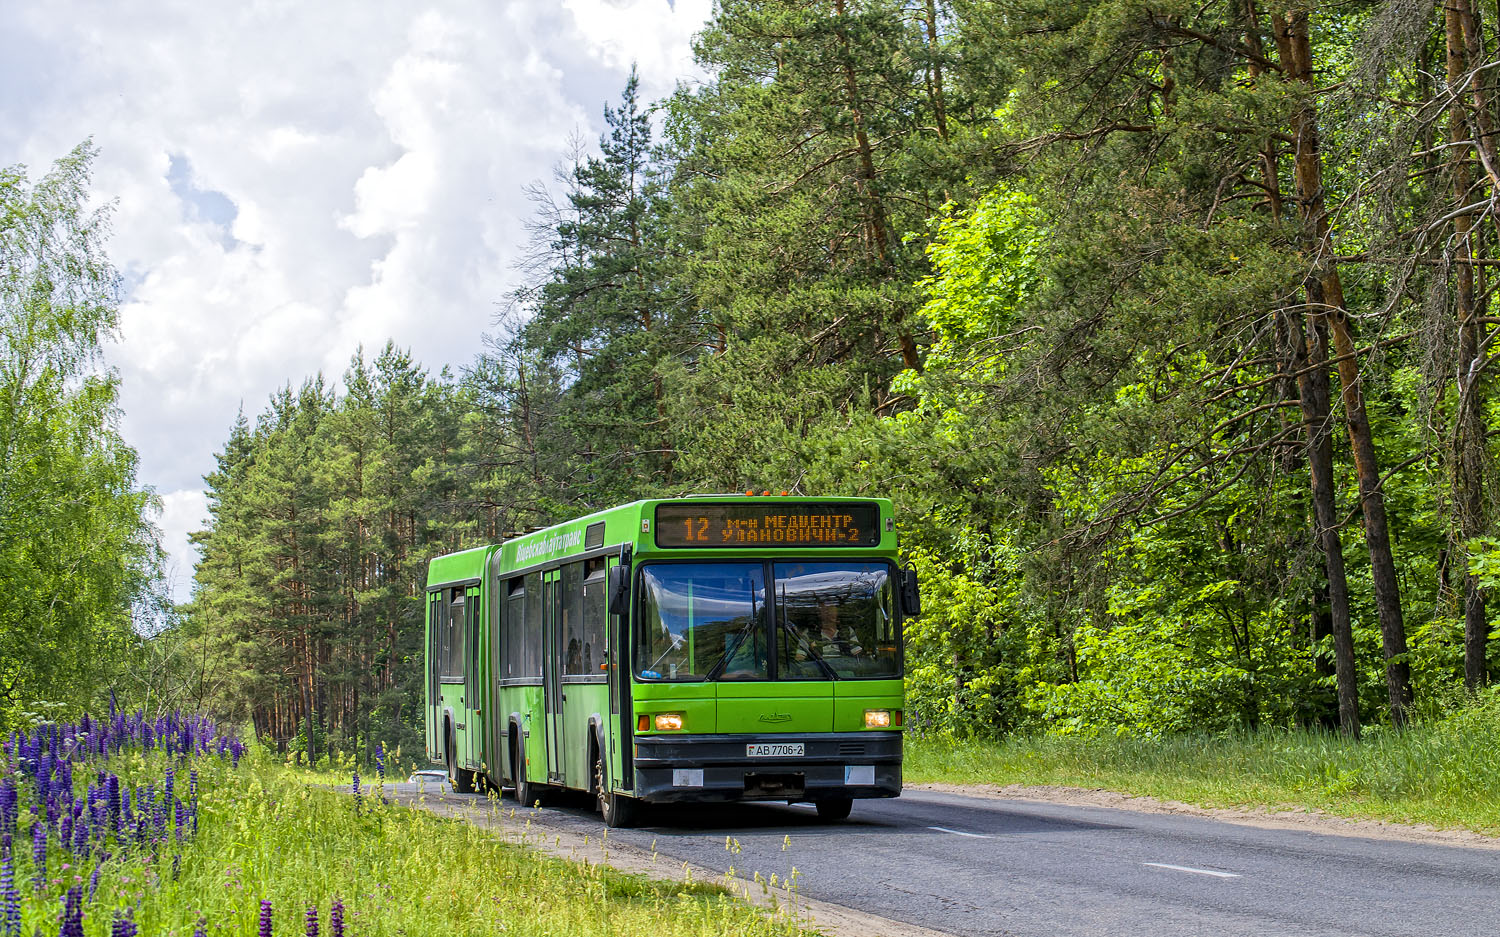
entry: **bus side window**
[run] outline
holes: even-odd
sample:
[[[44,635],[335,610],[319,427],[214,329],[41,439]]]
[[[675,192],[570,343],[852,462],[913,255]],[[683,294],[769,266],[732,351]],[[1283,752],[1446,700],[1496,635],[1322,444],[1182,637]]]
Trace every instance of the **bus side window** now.
[[[502,656],[501,676],[508,678],[525,677],[523,671],[524,637],[523,629],[526,593],[523,577],[516,577],[506,582],[507,592],[502,621]]]

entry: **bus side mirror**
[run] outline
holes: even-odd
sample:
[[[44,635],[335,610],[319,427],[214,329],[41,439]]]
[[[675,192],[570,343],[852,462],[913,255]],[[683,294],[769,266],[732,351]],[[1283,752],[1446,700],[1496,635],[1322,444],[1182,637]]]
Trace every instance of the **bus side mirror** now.
[[[905,616],[912,618],[921,617],[921,602],[917,574],[915,569],[902,570],[901,597],[902,609]]]
[[[629,583],[629,567],[621,564],[612,567],[608,570],[607,587],[607,595],[609,614],[612,617],[619,616],[624,609],[628,599]]]

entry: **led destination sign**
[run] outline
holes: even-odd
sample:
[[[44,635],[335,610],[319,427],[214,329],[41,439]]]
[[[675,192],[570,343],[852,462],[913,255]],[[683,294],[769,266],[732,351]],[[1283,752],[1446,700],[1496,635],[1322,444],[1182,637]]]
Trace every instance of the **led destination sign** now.
[[[665,548],[733,547],[766,545],[808,547],[874,547],[880,542],[878,506],[871,504],[782,504],[768,503],[705,504],[681,503],[661,504],[656,507],[656,545]]]

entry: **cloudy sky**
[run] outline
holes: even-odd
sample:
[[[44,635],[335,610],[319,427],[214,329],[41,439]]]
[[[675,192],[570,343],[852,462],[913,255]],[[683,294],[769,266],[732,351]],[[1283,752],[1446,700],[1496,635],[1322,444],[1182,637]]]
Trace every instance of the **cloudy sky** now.
[[[0,0],[7,36],[0,72],[0,165],[27,164],[35,176],[87,136],[100,148],[94,183],[99,196],[117,201],[110,255],[126,280],[120,333],[106,358],[122,375],[123,431],[142,456],[142,481],[161,495],[175,594],[187,598],[194,556],[185,537],[206,519],[202,482],[241,405],[252,418],[276,388],[318,372],[337,379],[358,345],[375,351],[390,337],[430,368],[467,363],[507,293],[517,285],[530,207],[523,188],[547,180],[577,134],[593,143],[603,128],[602,106],[616,98],[634,61],[648,101],[695,77],[688,44],[710,12],[710,0],[370,0],[310,3],[293,0],[245,0],[235,3]]]

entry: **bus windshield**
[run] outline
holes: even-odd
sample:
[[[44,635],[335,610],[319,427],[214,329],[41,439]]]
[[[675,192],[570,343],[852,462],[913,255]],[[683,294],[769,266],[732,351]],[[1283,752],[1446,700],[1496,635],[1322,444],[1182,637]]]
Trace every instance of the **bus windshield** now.
[[[656,564],[643,567],[635,649],[635,670],[640,677],[651,680],[820,680],[899,677],[900,673],[899,635],[894,617],[894,597],[889,564],[882,562],[833,561],[770,564],[772,608],[767,609],[766,563],[696,563]]]

